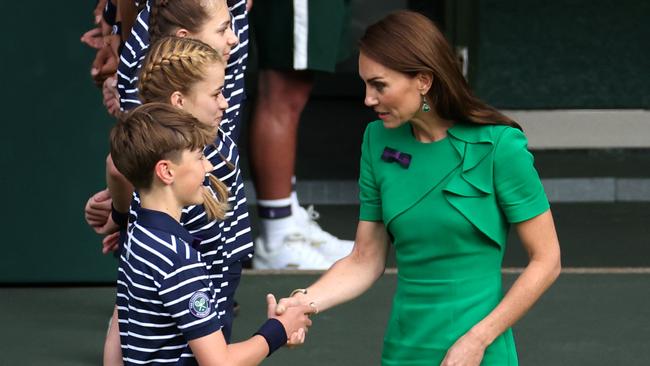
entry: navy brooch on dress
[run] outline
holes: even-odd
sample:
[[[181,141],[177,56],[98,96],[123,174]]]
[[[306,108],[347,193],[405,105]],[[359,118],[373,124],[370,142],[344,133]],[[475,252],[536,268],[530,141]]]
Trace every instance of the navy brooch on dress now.
[[[412,157],[410,154],[401,152],[398,151],[389,147],[385,147],[385,148],[382,154],[381,159],[387,162],[396,162],[401,166],[406,169],[408,168],[411,162]]]

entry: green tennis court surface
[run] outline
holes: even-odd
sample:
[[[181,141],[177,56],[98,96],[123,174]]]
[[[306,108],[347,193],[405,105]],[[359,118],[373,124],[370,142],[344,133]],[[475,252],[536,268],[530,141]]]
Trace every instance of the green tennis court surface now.
[[[590,269],[588,273],[564,272],[550,290],[514,329],[521,365],[650,365],[650,269],[632,270]],[[97,365],[101,363],[102,344],[114,297],[114,287],[50,287],[46,288],[0,288],[0,319],[2,326],[0,333],[0,365]],[[268,365],[379,365],[383,331],[390,308],[390,300],[395,287],[396,275],[392,272],[383,276],[371,290],[357,300],[316,316],[305,346],[294,350],[282,349],[264,363]],[[265,294],[286,295],[291,289],[304,286],[317,278],[317,274],[259,274],[248,272],[243,279],[236,299],[242,304],[240,314],[235,322],[234,340],[241,340],[253,333],[265,317]],[[516,273],[505,272],[504,279],[508,287],[516,277]]]

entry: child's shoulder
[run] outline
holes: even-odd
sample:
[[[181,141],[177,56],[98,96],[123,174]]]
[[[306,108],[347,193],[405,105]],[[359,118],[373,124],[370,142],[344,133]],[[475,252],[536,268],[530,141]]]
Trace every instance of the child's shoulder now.
[[[142,226],[136,220],[127,239],[127,247],[143,261],[151,263],[162,274],[168,274],[176,270],[181,267],[194,264],[201,261],[200,253],[184,238],[177,235],[161,229]]]

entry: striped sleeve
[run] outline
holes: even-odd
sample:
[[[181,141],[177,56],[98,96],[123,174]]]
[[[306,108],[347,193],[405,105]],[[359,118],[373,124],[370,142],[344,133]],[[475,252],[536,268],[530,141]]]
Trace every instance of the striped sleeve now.
[[[186,256],[179,255],[179,262],[175,264],[174,269],[163,278],[158,289],[158,293],[165,308],[174,320],[179,330],[187,341],[210,334],[221,329],[222,325],[216,309],[216,295],[205,264],[200,259],[200,255],[196,252],[188,249]]]

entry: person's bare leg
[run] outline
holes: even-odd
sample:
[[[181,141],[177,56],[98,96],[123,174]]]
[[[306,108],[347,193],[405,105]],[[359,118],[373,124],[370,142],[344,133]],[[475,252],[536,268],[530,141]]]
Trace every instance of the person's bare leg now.
[[[280,199],[290,197],[292,188],[291,179],[294,173],[296,156],[297,133],[300,116],[308,100],[313,84],[312,74],[307,71],[293,71],[261,70],[259,74],[258,91],[254,112],[250,128],[250,153],[252,176],[258,198],[267,200]]]
[[[121,347],[119,331],[119,327],[117,307],[115,307],[110,323],[105,342],[104,346],[103,361],[103,366],[123,366]]]

